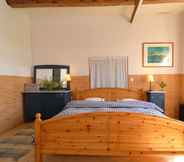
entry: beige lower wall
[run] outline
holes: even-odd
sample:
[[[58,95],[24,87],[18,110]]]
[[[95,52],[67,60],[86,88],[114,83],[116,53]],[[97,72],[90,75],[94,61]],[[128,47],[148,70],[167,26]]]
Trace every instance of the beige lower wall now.
[[[22,98],[22,94],[23,88],[25,83],[30,83],[32,78],[28,77],[5,76],[0,76],[0,133],[7,130],[12,128],[23,122],[23,113]],[[153,85],[153,89],[155,90],[159,90],[159,88],[157,82],[162,81],[166,82],[167,83],[166,92],[166,114],[171,117],[178,118],[179,113],[179,104],[184,101],[184,75],[178,74],[173,74],[169,75],[165,74],[163,75],[155,75],[155,81]],[[136,89],[142,89],[146,91],[149,87],[147,79],[147,75],[130,75],[129,78],[129,88]],[[71,87],[73,91],[79,90],[90,89],[89,78],[88,76],[73,76],[72,78]],[[130,78],[134,78],[134,82],[130,82]]]
[[[25,77],[7,76],[0,76],[0,133],[12,128],[23,122],[23,113],[22,98],[22,94],[24,86],[24,83],[28,83],[31,82],[31,78],[29,77]]]
[[[183,79],[183,85],[184,83],[184,75],[178,74],[162,74],[158,75],[154,75],[155,81],[153,84],[153,90],[159,90],[158,82],[163,81],[167,84],[166,90],[165,88],[166,94],[166,114],[171,117],[178,118],[179,112],[179,106],[182,101],[181,99],[183,99],[184,102],[184,97],[181,97],[181,93],[184,93],[181,87],[182,87],[182,77]],[[149,89],[149,85],[147,79],[147,75],[130,75],[129,77],[129,88],[136,89],[141,89],[145,90],[145,91]],[[71,87],[73,91],[80,90],[89,89],[90,87],[89,81],[89,77],[87,76],[76,76],[72,77]],[[130,78],[133,78],[134,80],[132,83],[130,80]]]
[[[154,90],[160,90],[158,83],[161,81],[164,81],[167,85],[166,89],[165,87],[166,95],[166,113],[169,117],[178,118],[179,112],[179,106],[181,101],[180,99],[182,88],[181,90],[182,83],[182,79],[181,81],[182,75],[178,74],[165,74],[163,75],[154,75],[155,81],[152,85],[153,85],[152,88]],[[132,77],[134,78],[134,82],[133,83],[129,81],[129,84],[130,88],[136,88],[145,90],[145,91],[149,89],[149,85],[147,79],[147,75],[133,75],[129,77],[131,78]]]

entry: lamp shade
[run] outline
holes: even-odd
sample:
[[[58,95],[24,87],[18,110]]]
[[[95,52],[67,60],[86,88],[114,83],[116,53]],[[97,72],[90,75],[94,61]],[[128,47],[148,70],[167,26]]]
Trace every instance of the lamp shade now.
[[[65,77],[65,81],[71,81],[71,77],[70,74],[66,74]]]
[[[134,82],[134,78],[132,76],[130,79],[130,82]]]
[[[152,75],[148,75],[148,81],[150,82],[154,82],[154,76]]]

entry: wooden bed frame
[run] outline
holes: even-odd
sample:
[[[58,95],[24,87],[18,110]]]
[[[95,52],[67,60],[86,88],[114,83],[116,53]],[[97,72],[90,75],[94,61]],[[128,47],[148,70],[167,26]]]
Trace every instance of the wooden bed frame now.
[[[115,101],[120,99],[131,98],[142,100],[146,100],[146,93],[144,91],[140,90],[127,89],[119,88],[99,88],[95,89],[91,89],[82,91],[78,91],[74,93],[74,99],[78,100],[82,100],[89,97],[100,97],[105,98],[106,101]]]
[[[35,141],[36,139],[35,152],[36,162],[43,162],[43,155],[75,155],[98,156],[119,156],[128,157],[137,156],[141,157],[145,155],[153,156],[162,155],[184,155],[184,123],[170,118],[163,118],[154,116],[150,116],[137,113],[115,112],[100,112],[96,113],[87,113],[64,117],[57,117],[44,121],[41,120],[41,115],[37,113],[35,123]],[[92,96],[104,97],[109,100],[112,100],[126,98],[130,98],[144,99],[145,96],[143,92],[124,89],[95,89],[76,93],[76,99],[83,99]]]

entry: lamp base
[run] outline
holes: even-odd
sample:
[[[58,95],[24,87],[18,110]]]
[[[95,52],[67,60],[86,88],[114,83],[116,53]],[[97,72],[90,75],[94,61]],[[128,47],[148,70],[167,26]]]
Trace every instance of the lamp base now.
[[[152,82],[150,80],[149,85],[149,91],[152,91]]]

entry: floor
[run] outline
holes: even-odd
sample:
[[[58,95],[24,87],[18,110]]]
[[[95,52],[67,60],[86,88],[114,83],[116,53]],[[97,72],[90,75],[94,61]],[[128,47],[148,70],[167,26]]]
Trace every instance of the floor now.
[[[0,136],[0,162],[30,162],[27,160],[25,161],[24,159],[31,154],[32,154],[34,146],[33,143],[33,139],[32,137],[34,133],[33,125],[31,124],[27,124],[18,127]]]

